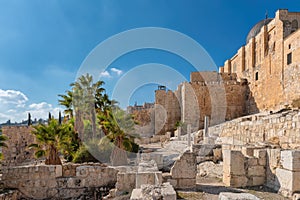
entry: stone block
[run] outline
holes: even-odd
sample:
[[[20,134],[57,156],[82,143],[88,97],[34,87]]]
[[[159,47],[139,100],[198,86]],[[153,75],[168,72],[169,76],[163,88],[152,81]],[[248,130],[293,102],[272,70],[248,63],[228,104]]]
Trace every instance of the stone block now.
[[[240,151],[224,150],[223,151],[223,173],[225,174],[238,176],[241,175],[245,175],[244,160],[245,160],[244,156]]]
[[[182,189],[187,188],[191,188],[196,187],[196,179],[179,179],[177,180],[177,184],[176,188],[180,188]]]
[[[140,172],[136,174],[136,188],[140,188],[142,186],[140,185],[148,184],[153,185],[162,184],[162,172]]]
[[[225,174],[223,174],[223,184],[224,182],[225,186],[236,187],[245,187],[247,186],[248,178],[246,176],[240,175],[242,176],[237,176]]]
[[[249,166],[257,166],[258,164],[258,158],[250,157],[250,159],[249,157],[247,161],[248,165]]]
[[[275,174],[275,169],[279,167],[280,160],[281,156],[281,150],[279,149],[267,149],[267,173],[271,173]]]
[[[249,176],[263,176],[264,178],[265,174],[265,167],[263,166],[249,166],[247,174]]]
[[[173,187],[168,183],[163,183],[165,184],[155,186],[147,185],[142,185],[141,189],[135,189],[133,190],[131,195],[130,200],[135,200],[154,199],[175,200],[176,200],[176,193]]]
[[[61,177],[62,175],[62,166],[60,165],[56,165],[55,168],[55,177]]]
[[[162,169],[163,165],[163,156],[162,154],[150,153],[144,153],[142,154],[141,155],[141,159],[145,161],[155,160],[154,161],[156,162],[158,169]]]
[[[86,166],[80,166],[76,168],[76,176],[79,177],[87,177],[89,173],[88,171],[88,167]]]
[[[247,193],[235,193],[225,192],[221,192],[218,199],[221,200],[259,200],[261,199],[251,194]]]
[[[260,176],[258,177],[254,176],[253,178],[252,176],[252,186],[260,186],[265,184],[266,178],[265,176],[261,177]]]
[[[300,200],[300,193],[297,193],[293,194],[293,195],[292,199],[295,200]]]
[[[177,197],[176,192],[170,183],[164,183],[162,189],[161,193],[164,200],[176,200]]]
[[[291,192],[292,193],[296,191],[300,191],[300,172],[294,172],[289,170],[277,168],[276,171],[276,177],[277,177],[280,188],[280,190],[286,190]]]
[[[262,166],[265,166],[267,162],[267,151],[264,149],[255,149],[254,152],[254,157],[258,158],[258,164]]]
[[[194,153],[186,152],[177,160],[176,160],[170,172],[172,176],[172,178],[196,178],[197,171],[196,158],[195,154]]]
[[[300,171],[300,151],[294,150],[284,150],[286,151],[281,151],[281,164],[284,169],[287,169],[293,171]]]
[[[119,173],[117,174],[117,178],[116,189],[119,191],[129,192],[133,190],[136,186],[136,173],[134,172],[130,173]]]
[[[134,189],[132,192],[130,199],[131,200],[142,200],[143,198],[142,190],[140,189]]]
[[[175,188],[177,188],[177,179],[168,179],[167,182],[168,182]]]
[[[217,149],[213,149],[213,157],[214,161],[218,161],[222,160],[222,149],[220,148],[215,148]]]
[[[244,154],[246,156],[253,156],[254,155],[254,151],[257,147],[248,146],[244,146],[243,148],[242,146],[242,154]]]

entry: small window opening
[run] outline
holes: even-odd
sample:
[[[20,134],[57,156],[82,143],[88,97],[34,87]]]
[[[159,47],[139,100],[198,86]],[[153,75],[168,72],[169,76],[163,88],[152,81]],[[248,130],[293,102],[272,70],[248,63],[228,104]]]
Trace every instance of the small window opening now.
[[[287,54],[287,65],[291,64],[292,62],[292,53],[288,53],[290,54]]]
[[[255,79],[257,82],[258,78],[258,72],[256,72],[255,75]]]

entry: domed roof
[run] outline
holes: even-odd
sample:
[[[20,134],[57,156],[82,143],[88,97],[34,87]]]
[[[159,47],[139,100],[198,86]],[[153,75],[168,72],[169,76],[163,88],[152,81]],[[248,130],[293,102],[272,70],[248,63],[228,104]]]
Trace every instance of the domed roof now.
[[[265,19],[260,21],[254,26],[253,27],[250,31],[247,36],[246,43],[248,43],[249,42],[251,38],[255,37],[260,31],[263,26],[268,24],[269,22],[273,20],[273,18],[267,18],[269,19]]]

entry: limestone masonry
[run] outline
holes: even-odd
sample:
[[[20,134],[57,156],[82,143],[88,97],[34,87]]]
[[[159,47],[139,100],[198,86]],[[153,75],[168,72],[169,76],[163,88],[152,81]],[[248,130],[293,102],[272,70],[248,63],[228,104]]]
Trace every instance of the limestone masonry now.
[[[289,12],[283,9],[276,12],[274,19],[265,19],[257,23],[250,31],[245,42],[247,43],[241,47],[234,56],[226,61],[223,66],[219,68],[219,73],[215,72],[191,72],[190,83],[186,82],[180,84],[176,91],[167,91],[164,89],[158,89],[155,93],[155,112],[155,134],[163,134],[167,131],[174,132],[176,122],[181,122],[184,124],[191,124],[192,132],[204,127],[204,116],[209,116],[210,120],[210,126],[245,115],[252,114],[264,111],[275,111],[292,106],[293,101],[300,99],[300,65],[300,33],[299,29],[300,17],[300,13],[296,12]],[[161,108],[165,108],[163,112]]]

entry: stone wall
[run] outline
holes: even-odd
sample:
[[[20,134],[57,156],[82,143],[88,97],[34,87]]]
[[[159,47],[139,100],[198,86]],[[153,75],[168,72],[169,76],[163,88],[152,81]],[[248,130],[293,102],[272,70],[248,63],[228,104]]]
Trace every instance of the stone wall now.
[[[279,113],[271,114],[260,114],[248,116],[229,121],[219,125],[217,130],[222,131],[218,133],[222,142],[222,143],[242,145],[244,144],[264,142],[280,145],[283,148],[289,148],[293,149],[299,147],[300,147],[300,113],[297,109],[293,111],[287,111]],[[208,132],[212,132],[216,129],[214,127],[210,127]]]
[[[269,22],[258,26],[260,22],[253,27],[259,33],[245,43],[247,44],[241,47],[234,56],[226,61],[220,71],[227,73],[237,73],[238,80],[239,79],[243,78],[249,81],[250,94],[253,98],[248,98],[248,109],[250,114],[267,110],[276,110],[281,109],[290,104],[293,99],[300,98],[299,89],[300,85],[299,78],[299,54],[300,50],[299,45],[300,30],[299,32],[300,13],[287,12],[289,10],[278,10],[275,15],[275,18]],[[287,63],[287,55],[292,52],[292,58],[291,63]]]
[[[28,145],[35,143],[35,136],[30,132],[34,129],[33,128],[29,126],[3,126],[2,129],[2,133],[8,137],[8,139],[5,143],[9,146],[6,148],[2,148],[2,150],[4,158],[1,163],[5,166],[10,166],[25,165],[34,161],[34,150],[30,150],[28,149]]]
[[[72,165],[61,166],[59,165],[41,165],[21,166],[5,168],[2,169],[2,182],[5,188],[15,188],[19,190],[24,198],[38,199],[45,198],[76,198],[82,196],[88,196],[92,194],[96,195],[100,198],[106,194],[110,188],[114,187],[117,179],[117,170],[99,165]]]
[[[300,77],[300,29],[295,32],[287,37],[284,42],[284,53],[283,57],[284,59],[283,63],[285,64],[283,76],[284,84],[285,102],[287,102],[287,104],[291,105],[293,100],[298,99],[300,99],[300,81],[299,83]],[[288,54],[291,54],[292,63],[287,65],[287,60]]]
[[[300,191],[300,150],[285,150],[259,147],[249,146],[240,146],[240,150],[236,150],[238,146],[231,146],[225,145],[223,148],[223,181],[226,186],[237,187],[255,186],[264,185],[278,192],[287,197],[291,197]]]
[[[176,122],[180,122],[181,113],[179,101],[178,97],[171,91],[160,90],[156,90],[155,93],[155,134],[163,134],[168,131],[174,131],[176,127],[175,126]]]
[[[155,118],[155,134],[163,134],[168,131],[174,132],[176,122],[181,122],[185,125],[182,131],[184,135],[187,132],[186,125],[190,124],[191,130],[193,132],[198,130],[204,127],[204,117],[209,115],[210,121],[210,125],[218,124],[226,120],[230,120],[247,114],[247,99],[249,95],[248,83],[244,80],[238,81],[236,78],[236,74],[232,74],[212,72],[191,72],[191,83],[184,82],[179,85],[176,91],[157,90],[155,98],[156,99]]]
[[[265,170],[266,162],[266,149],[261,149],[253,148],[243,148],[243,151],[240,151],[228,149],[223,149],[223,181],[226,186],[237,187],[255,186],[264,185],[266,178],[266,168]]]

